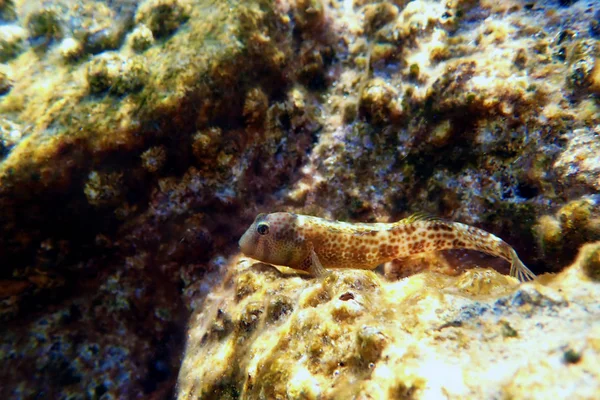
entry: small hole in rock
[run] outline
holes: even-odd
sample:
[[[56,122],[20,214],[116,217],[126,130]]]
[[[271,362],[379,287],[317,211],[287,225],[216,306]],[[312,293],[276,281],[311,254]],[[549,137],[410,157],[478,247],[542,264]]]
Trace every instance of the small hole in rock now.
[[[340,300],[345,301],[351,300],[355,298],[352,292],[347,292],[343,294],[339,297]]]

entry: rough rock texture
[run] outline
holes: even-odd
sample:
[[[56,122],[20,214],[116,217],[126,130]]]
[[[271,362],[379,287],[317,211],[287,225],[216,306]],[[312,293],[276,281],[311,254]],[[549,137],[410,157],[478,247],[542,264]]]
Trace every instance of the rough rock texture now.
[[[9,0],[0,2],[0,327],[2,364],[16,366],[0,370],[1,398],[161,397],[173,392],[188,312],[203,308],[204,298],[221,279],[240,235],[258,212],[286,210],[356,221],[389,221],[420,210],[481,227],[507,240],[535,272],[558,271],[572,262],[580,245],[600,238],[597,155],[600,118],[598,100],[600,84],[598,5],[594,2],[449,1],[193,0]],[[492,265],[489,259],[457,253],[389,264],[388,276],[404,276],[428,268],[456,274],[470,265]]]
[[[303,399],[324,399],[357,398],[363,399],[502,398],[548,399],[553,397],[591,399],[600,391],[600,306],[596,301],[600,293],[600,242],[583,247],[577,262],[559,274],[542,276],[534,283],[521,284],[490,269],[475,269],[456,277],[427,272],[396,281],[389,281],[375,273],[363,271],[335,271],[322,280],[282,274],[269,266],[233,258],[224,285],[209,296],[201,309],[191,318],[186,352],[179,375],[178,398]]]
[[[206,293],[222,262],[218,256],[232,251],[241,212],[235,211],[243,191],[270,190],[289,177],[305,155],[316,125],[311,105],[302,88],[291,92],[286,73],[293,44],[289,18],[267,1],[222,2],[206,1],[142,1],[81,2],[55,1],[14,3],[15,19],[29,35],[22,48],[4,54],[8,60],[4,95],[0,100],[0,314],[1,364],[15,366],[0,370],[0,398],[105,398],[168,397],[173,390],[183,343],[187,307],[193,294]],[[5,36],[22,32],[2,25]],[[262,175],[262,180],[250,181],[245,176]],[[265,155],[269,161],[252,166]],[[0,7],[13,6],[13,2],[1,2]]]
[[[330,12],[348,47],[336,56],[345,61],[335,77],[324,106],[327,119],[304,176],[290,191],[291,200],[308,203],[312,212],[346,220],[394,220],[405,215],[407,210],[423,211],[483,227],[513,243],[526,262],[536,270],[557,270],[572,261],[580,244],[600,238],[598,229],[588,230],[567,246],[559,258],[550,258],[538,244],[540,231],[532,228],[539,220],[570,202],[590,201],[589,223],[600,215],[600,199],[596,196],[598,180],[596,148],[599,143],[600,107],[591,81],[600,50],[597,37],[590,30],[590,14],[598,5],[575,1],[570,7],[559,7],[552,0],[529,5],[518,2],[469,1],[441,2],[419,0],[410,2],[361,2],[361,7],[342,6]]]

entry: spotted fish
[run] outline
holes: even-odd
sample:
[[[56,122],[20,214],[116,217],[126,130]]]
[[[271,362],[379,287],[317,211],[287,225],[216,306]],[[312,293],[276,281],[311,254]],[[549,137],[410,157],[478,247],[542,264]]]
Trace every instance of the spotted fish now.
[[[316,276],[323,275],[326,269],[339,268],[372,269],[385,262],[421,253],[451,249],[472,249],[503,258],[511,263],[510,275],[522,281],[532,280],[536,277],[521,261],[513,248],[501,239],[483,230],[460,223],[445,221],[421,215],[412,216],[394,223],[352,223],[325,220],[321,218],[285,212],[268,214],[260,214],[239,240],[240,248],[245,255],[263,262],[306,271]]]

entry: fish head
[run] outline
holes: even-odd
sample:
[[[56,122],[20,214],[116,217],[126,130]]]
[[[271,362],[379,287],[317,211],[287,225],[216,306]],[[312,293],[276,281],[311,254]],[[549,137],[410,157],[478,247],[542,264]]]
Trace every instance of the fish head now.
[[[279,212],[268,214],[259,214],[254,221],[242,236],[239,241],[239,245],[243,254],[254,259],[267,263],[294,267],[293,266],[301,262],[305,254],[302,238],[298,235],[297,222],[298,215],[286,212]]]

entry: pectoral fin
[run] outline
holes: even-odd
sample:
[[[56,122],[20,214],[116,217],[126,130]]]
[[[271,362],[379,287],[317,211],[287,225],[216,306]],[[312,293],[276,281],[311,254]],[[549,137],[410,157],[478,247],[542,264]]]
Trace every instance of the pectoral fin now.
[[[330,273],[324,268],[319,259],[318,256],[314,250],[313,243],[309,244],[310,260],[310,265],[308,269],[310,274],[316,277],[321,277],[325,276]]]

